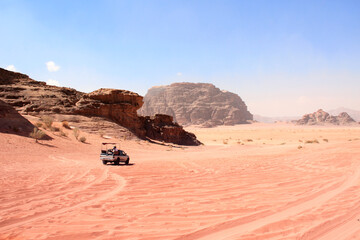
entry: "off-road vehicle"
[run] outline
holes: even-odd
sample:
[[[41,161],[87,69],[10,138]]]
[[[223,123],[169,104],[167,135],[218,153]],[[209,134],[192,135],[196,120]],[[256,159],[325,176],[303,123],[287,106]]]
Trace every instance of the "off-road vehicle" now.
[[[121,161],[122,162],[126,164],[129,164],[130,158],[123,150],[120,150],[116,149],[116,143],[102,143],[100,158],[100,160],[104,163],[102,164],[113,163],[114,165],[118,165]]]

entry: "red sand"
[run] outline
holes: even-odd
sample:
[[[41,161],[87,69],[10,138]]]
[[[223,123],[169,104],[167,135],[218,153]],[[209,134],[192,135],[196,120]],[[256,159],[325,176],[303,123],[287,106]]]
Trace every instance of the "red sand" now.
[[[131,140],[121,141],[121,147],[130,155],[133,165],[125,166],[102,165],[99,159],[100,141],[107,141],[95,135],[87,135],[88,145],[75,141],[70,130],[68,139],[50,134],[54,139],[37,144],[33,139],[0,133],[0,239],[190,239],[347,239],[360,239],[360,152],[360,128],[332,127],[300,127],[283,124],[255,124],[211,129],[190,128],[206,146],[178,148]],[[303,143],[316,138],[319,143]]]

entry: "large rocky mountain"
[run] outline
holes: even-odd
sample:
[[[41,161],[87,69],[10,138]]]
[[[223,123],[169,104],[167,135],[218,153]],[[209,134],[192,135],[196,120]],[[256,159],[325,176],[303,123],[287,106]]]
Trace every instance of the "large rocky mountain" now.
[[[185,125],[201,125],[205,127],[210,127],[218,125],[230,125],[247,123],[248,121],[254,119],[252,115],[247,109],[247,107],[240,97],[236,94],[227,91],[223,91],[211,84],[205,83],[174,83],[170,85],[153,87],[149,89],[144,98],[144,106],[138,111],[142,115],[153,115],[159,113],[173,116],[174,120],[180,124]]]
[[[338,125],[347,125],[356,123],[354,119],[353,119],[345,112],[340,113],[338,116],[333,116],[326,112],[321,109],[317,110],[319,111],[313,113],[304,115],[300,120],[296,121],[296,124],[303,125],[321,125],[325,124]]]
[[[140,138],[144,139],[148,138],[168,142],[185,145],[200,145],[194,134],[185,131],[181,126],[173,122],[172,116],[163,115],[159,114],[152,117],[146,116],[137,116],[137,110],[143,105],[143,97],[136,93],[125,90],[109,89],[100,89],[88,94],[83,93],[70,88],[52,86],[48,86],[45,82],[36,81],[23,74],[10,71],[0,68],[0,101],[2,101],[0,107],[9,109],[0,114],[4,119],[15,114],[9,106],[13,107],[17,112],[23,115],[37,115],[35,116],[60,114],[67,115],[80,115],[90,117],[101,117],[111,120],[128,129]]]

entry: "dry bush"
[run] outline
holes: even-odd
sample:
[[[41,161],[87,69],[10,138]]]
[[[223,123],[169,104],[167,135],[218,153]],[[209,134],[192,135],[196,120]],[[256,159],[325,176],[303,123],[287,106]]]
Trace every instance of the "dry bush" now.
[[[52,117],[48,116],[45,116],[41,117],[41,119],[45,125],[45,127],[51,129],[53,122],[54,121]]]
[[[328,142],[330,140],[326,139],[323,139],[324,142]]]
[[[35,125],[38,129],[39,128],[43,126],[43,123],[42,123],[38,121],[38,122],[35,123]]]
[[[247,142],[253,142],[253,140],[251,139],[246,139]]]
[[[31,132],[29,136],[32,138],[34,138],[36,142],[41,139],[45,136],[45,133],[37,128],[35,128],[34,127],[33,132]]]
[[[67,133],[66,133],[62,130],[60,130],[60,136],[65,137],[67,137]]]
[[[306,140],[305,143],[307,144],[318,143],[320,142],[316,139],[312,140]]]
[[[298,149],[302,149],[303,148],[300,144],[298,147]]]
[[[59,132],[60,130],[60,128],[58,127],[51,127],[51,129],[50,130],[55,132]]]
[[[67,121],[63,121],[62,124],[63,127],[67,129],[71,129],[71,128],[68,122]]]
[[[287,143],[284,142],[279,145],[285,145]]]
[[[81,131],[77,128],[74,128],[73,131],[74,137],[75,135],[76,140],[78,140],[80,132]]]
[[[223,144],[228,144],[228,139],[224,139],[223,142]]]
[[[79,141],[83,143],[87,142],[86,141],[86,137],[83,136],[79,138]]]

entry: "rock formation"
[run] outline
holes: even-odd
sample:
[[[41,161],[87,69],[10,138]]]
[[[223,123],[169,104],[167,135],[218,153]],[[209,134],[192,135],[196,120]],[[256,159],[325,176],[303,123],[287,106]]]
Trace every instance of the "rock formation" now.
[[[333,115],[337,115],[343,112],[344,112],[348,113],[350,117],[354,119],[355,121],[359,122],[360,120],[360,111],[358,110],[351,109],[342,107],[339,108],[327,111],[329,114]]]
[[[210,127],[218,125],[228,125],[241,124],[253,119],[252,115],[247,109],[247,107],[239,96],[231,92],[223,91],[211,84],[203,83],[175,83],[167,86],[154,87],[148,90],[148,91],[144,98],[144,106],[138,111],[142,115],[166,114],[172,116],[177,123],[184,125],[201,125],[205,127]]]
[[[161,116],[161,115],[153,117],[154,118],[138,116],[136,111],[143,105],[143,97],[135,93],[126,90],[106,89],[100,89],[88,94],[83,93],[70,88],[51,86],[46,85],[46,83],[37,81],[30,79],[27,75],[16,73],[0,68],[0,100],[14,107],[19,113],[32,115],[59,114],[81,115],[89,117],[104,117],[111,120],[128,129],[140,138],[144,139],[149,138],[162,141],[185,145],[199,145],[200,143],[193,134],[187,132],[179,125],[173,122],[171,117]]]
[[[301,125],[319,125],[323,124],[342,125],[347,125],[355,123],[355,121],[345,112],[341,113],[337,116],[333,116],[326,112],[321,109],[317,110],[319,111],[313,113],[304,115],[300,120],[296,121],[296,124]]]
[[[17,134],[20,135],[28,135],[30,134],[34,127],[29,121],[20,114],[11,106],[4,102],[0,100],[0,132]]]

